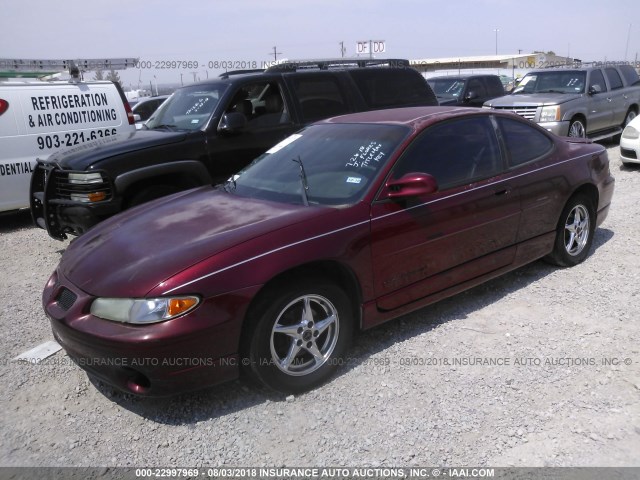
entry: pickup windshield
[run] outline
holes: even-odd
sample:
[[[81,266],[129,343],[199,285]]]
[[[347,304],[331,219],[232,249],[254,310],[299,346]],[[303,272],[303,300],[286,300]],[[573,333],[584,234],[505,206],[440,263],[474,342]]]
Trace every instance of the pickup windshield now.
[[[168,99],[162,104],[146,123],[147,129],[190,130],[196,130],[203,127],[211,116],[226,87],[226,85],[198,85],[180,88]]]
[[[395,125],[365,124],[320,124],[311,126],[287,138],[256,159],[252,164],[228,181],[225,187],[228,192],[241,196],[297,204],[322,205],[350,205],[361,199],[401,143],[411,133],[407,127]]]
[[[440,78],[436,79],[428,79],[427,81],[433,90],[437,97],[446,98],[458,98],[464,89],[464,80],[459,78],[447,78],[445,79]]]
[[[569,93],[580,94],[585,92],[586,78],[586,73],[582,71],[550,71],[548,72],[533,72],[525,75],[517,87],[516,86],[511,94],[557,93]]]

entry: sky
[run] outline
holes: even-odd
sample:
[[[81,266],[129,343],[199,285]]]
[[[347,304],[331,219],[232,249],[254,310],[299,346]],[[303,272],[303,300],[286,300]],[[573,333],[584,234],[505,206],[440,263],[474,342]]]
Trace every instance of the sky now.
[[[348,56],[354,56],[357,41],[385,40],[385,57],[414,59],[459,56],[493,55],[498,54],[552,50],[557,54],[587,61],[640,61],[640,0],[584,0],[577,2],[550,0],[457,0],[368,0],[364,1],[310,0],[181,0],[89,0],[0,0],[0,58],[55,59],[140,58],[142,68],[119,71],[123,86],[135,88],[155,83],[186,83],[219,75],[225,62],[233,67],[259,66],[273,59],[273,47],[277,47],[278,59],[339,58],[342,41]],[[166,61],[192,62],[190,66],[179,67]]]

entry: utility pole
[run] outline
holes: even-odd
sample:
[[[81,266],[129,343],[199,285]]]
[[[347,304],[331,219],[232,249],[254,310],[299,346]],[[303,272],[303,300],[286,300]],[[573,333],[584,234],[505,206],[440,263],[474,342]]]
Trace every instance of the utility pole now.
[[[495,34],[495,55],[498,55],[498,35],[499,29],[495,28],[494,30]]]
[[[273,51],[272,53],[274,57],[274,62],[278,61],[277,60],[277,55],[281,55],[282,54],[281,52],[277,52],[277,47],[275,46],[273,47]]]
[[[193,77],[194,83],[197,81],[197,77],[196,77],[198,72],[196,71],[194,72],[189,72],[192,73]]]
[[[632,24],[629,24],[628,34],[627,37],[625,51],[625,55],[624,60],[627,61],[627,57],[629,44],[630,37]]]
[[[344,47],[344,43],[342,40],[340,43],[339,41],[340,47],[341,56],[343,59],[346,52],[346,48]]]

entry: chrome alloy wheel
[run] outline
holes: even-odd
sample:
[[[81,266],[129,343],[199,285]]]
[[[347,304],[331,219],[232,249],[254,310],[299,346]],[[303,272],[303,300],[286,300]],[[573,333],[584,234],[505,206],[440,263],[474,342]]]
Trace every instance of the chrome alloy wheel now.
[[[568,134],[569,137],[580,138],[586,138],[586,132],[583,124],[579,121],[574,121],[576,122],[571,123]]]
[[[579,255],[585,247],[588,241],[590,233],[590,223],[589,214],[585,206],[578,203],[570,212],[566,220],[564,230],[564,243],[567,253],[572,256]]]
[[[271,331],[270,348],[272,359],[279,370],[291,376],[303,376],[314,372],[325,364],[334,350],[339,336],[339,322],[337,308],[326,298],[319,295],[304,295],[293,300],[280,312]]]

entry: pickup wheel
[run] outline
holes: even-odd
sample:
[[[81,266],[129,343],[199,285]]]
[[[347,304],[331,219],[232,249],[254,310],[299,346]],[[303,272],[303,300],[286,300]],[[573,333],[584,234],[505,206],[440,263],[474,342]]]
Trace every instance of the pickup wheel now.
[[[586,138],[586,129],[582,119],[577,118],[572,120],[569,126],[568,137]]]
[[[129,209],[130,208],[147,202],[179,191],[178,187],[167,185],[157,185],[146,188],[132,196],[127,205]]]
[[[544,259],[551,263],[563,267],[569,267],[581,263],[588,255],[593,239],[596,218],[593,203],[590,198],[583,194],[576,194],[568,201],[563,210],[557,226],[553,252]]]

